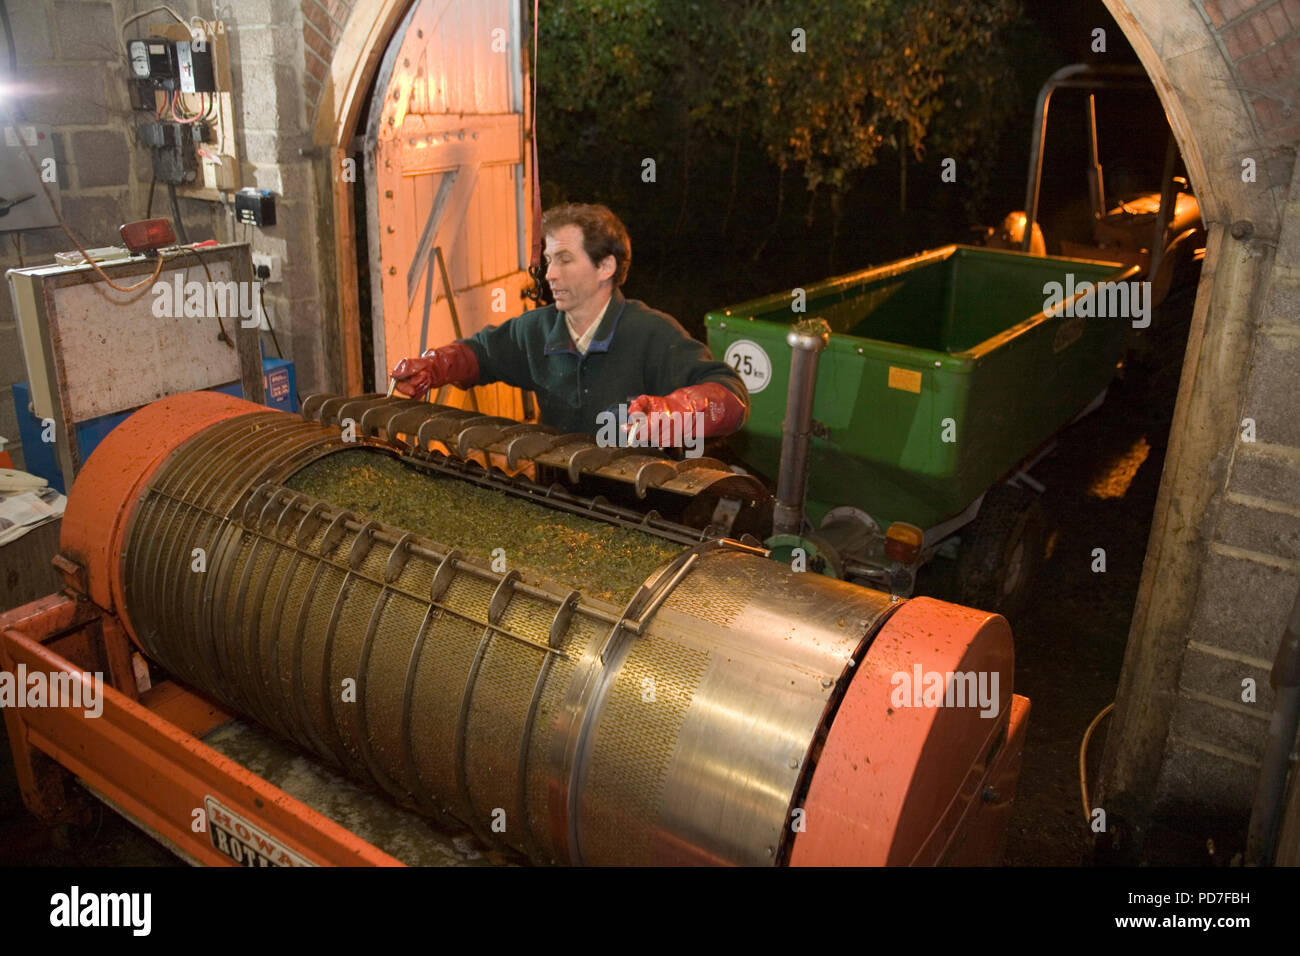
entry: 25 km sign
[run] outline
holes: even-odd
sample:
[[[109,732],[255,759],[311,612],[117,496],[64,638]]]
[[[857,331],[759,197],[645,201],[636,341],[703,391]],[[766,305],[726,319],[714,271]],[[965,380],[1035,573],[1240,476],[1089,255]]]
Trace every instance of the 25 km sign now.
[[[740,339],[728,345],[723,361],[739,374],[751,394],[761,392],[771,381],[771,363],[769,357],[763,348],[752,340]]]

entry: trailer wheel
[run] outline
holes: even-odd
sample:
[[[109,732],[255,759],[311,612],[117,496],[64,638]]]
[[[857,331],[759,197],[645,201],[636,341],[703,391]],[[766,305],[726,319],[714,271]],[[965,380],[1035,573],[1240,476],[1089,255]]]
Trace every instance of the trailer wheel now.
[[[989,490],[977,516],[963,532],[956,572],[957,602],[983,610],[992,611],[1011,618],[1021,611],[1027,598],[1033,574],[1043,556],[1046,536],[1046,521],[1037,495],[1026,489],[999,483]]]

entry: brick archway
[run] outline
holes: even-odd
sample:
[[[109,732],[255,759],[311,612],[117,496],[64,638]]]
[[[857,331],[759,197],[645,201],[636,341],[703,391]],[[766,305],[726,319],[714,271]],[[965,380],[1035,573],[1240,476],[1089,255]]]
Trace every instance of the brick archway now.
[[[356,224],[352,181],[338,173],[351,155],[351,144],[366,97],[389,42],[411,4],[411,0],[300,0],[303,22],[304,54],[304,97],[316,152],[316,177],[319,195],[329,198],[332,248],[321,253],[325,299],[335,306],[340,354],[336,359],[338,384],[345,395],[363,392],[359,335],[360,321],[356,251]]]

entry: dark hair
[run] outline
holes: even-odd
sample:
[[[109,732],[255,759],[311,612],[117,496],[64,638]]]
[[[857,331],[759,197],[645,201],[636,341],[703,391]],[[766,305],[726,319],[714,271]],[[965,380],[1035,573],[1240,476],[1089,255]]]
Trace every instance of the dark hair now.
[[[613,279],[615,287],[620,287],[625,280],[629,270],[631,258],[631,243],[626,227],[613,212],[604,205],[567,203],[549,208],[542,216],[542,231],[544,237],[567,225],[577,225],[582,232],[584,248],[593,264],[598,266],[605,258],[612,255],[617,263]]]

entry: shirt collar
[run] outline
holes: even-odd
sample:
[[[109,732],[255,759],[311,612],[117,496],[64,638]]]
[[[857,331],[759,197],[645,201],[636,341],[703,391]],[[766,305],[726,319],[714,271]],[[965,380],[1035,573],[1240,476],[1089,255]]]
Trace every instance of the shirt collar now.
[[[605,315],[608,311],[612,295],[595,321],[589,324],[585,332],[580,335],[576,333],[570,314],[564,313],[566,328],[579,354],[585,355]]]
[[[615,288],[600,320],[592,325],[595,330],[593,337],[588,346],[587,353],[608,351],[619,321],[626,307],[626,301],[619,289]],[[547,355],[562,352],[573,354],[582,354],[575,350],[565,314],[556,312],[563,317],[563,321],[557,322],[547,337],[544,351]]]

